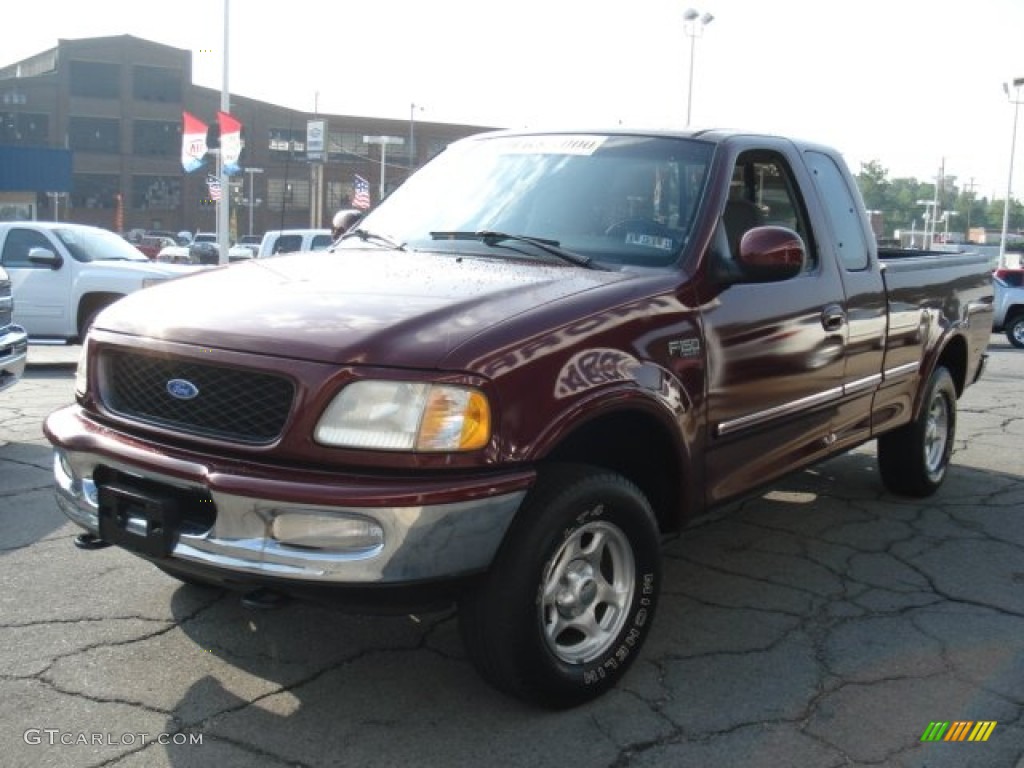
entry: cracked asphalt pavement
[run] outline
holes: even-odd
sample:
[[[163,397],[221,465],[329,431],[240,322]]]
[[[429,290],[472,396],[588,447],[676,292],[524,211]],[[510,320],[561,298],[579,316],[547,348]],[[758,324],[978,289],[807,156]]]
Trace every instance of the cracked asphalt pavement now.
[[[954,465],[940,494],[924,501],[900,499],[881,489],[872,444],[782,481],[772,488],[701,519],[665,548],[665,590],[653,632],[624,684],[597,702],[564,713],[533,710],[488,688],[466,660],[453,613],[368,618],[295,602],[275,611],[246,610],[234,594],[180,584],[144,562],[114,548],[87,552],[72,546],[77,530],[56,510],[51,483],[51,453],[39,426],[46,413],[72,400],[74,350],[31,350],[27,377],[0,397],[0,758],[2,766],[228,767],[341,766],[511,766],[825,768],[854,765],[911,768],[1024,767],[1024,493],[1022,478],[1024,353],[993,335],[988,373],[961,399]],[[985,742],[921,742],[925,729],[934,721],[996,721]]]

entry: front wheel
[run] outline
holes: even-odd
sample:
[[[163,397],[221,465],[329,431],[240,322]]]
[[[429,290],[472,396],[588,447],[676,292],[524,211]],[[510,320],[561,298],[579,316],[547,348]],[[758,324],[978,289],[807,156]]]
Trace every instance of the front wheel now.
[[[937,367],[932,374],[926,387],[924,403],[917,418],[908,424],[878,438],[878,461],[881,477],[886,487],[894,493],[917,497],[930,496],[939,488],[945,477],[951,456],[955,437],[957,392],[951,376],[945,367]]]
[[[483,677],[499,689],[533,703],[552,708],[572,707],[600,696],[619,681],[635,659],[651,627],[660,585],[660,547],[656,522],[649,503],[638,488],[620,475],[587,467],[565,466],[548,468],[527,497],[491,567],[481,583],[460,601],[459,620],[467,652]]]
[[[1005,330],[1007,338],[1011,345],[1019,349],[1024,347],[1024,314],[1018,314],[1011,319],[1008,323]]]

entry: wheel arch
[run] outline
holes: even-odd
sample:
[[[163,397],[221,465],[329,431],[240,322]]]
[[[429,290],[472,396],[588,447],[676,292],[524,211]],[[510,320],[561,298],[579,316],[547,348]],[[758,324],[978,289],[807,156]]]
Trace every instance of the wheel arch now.
[[[634,483],[645,495],[652,507],[660,529],[664,533],[677,531],[694,502],[687,494],[688,483],[689,451],[679,437],[678,429],[666,424],[667,419],[638,402],[609,407],[591,415],[560,436],[545,452],[539,464],[585,464],[614,471]]]
[[[123,293],[96,291],[83,294],[79,301],[76,317],[76,328],[80,342],[84,336],[84,326],[87,320],[98,311],[124,297]]]

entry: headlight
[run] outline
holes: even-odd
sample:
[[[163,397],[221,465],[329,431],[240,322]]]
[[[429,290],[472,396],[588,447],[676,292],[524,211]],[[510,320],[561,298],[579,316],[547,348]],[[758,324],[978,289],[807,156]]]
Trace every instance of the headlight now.
[[[342,447],[402,451],[410,450],[430,452],[475,450],[486,445],[490,438],[491,420],[489,404],[483,393],[472,387],[407,382],[361,381],[347,386],[336,396],[320,418],[315,431],[315,438],[319,443]]]
[[[88,358],[89,338],[87,334],[86,337],[82,342],[75,375],[75,385],[74,387],[76,395],[85,396],[88,384]]]

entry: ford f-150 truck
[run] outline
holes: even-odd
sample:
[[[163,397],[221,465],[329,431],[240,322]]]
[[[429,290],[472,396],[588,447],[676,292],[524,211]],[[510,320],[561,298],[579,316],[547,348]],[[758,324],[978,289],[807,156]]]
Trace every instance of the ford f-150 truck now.
[[[498,132],[458,141],[421,169],[326,251],[261,260],[162,285],[123,300],[97,317],[77,375],[77,402],[47,417],[59,505],[92,545],[116,544],[177,577],[261,594],[327,596],[367,611],[455,600],[467,653],[485,678],[504,691],[553,708],[595,698],[623,677],[650,631],[662,583],[660,544],[690,517],[854,446],[876,440],[881,479],[894,492],[924,497],[940,488],[953,450],[958,398],[982,374],[992,322],[992,282],[983,256],[878,251],[854,180],[838,153],[818,144],[731,132],[642,133],[616,132]]]
[[[199,267],[153,263],[135,247],[118,235],[98,227],[62,222],[18,221],[0,223],[0,263],[8,272],[12,281],[16,322],[23,326],[33,341],[72,341],[81,339],[99,311],[124,296],[154,283],[196,271]]]

